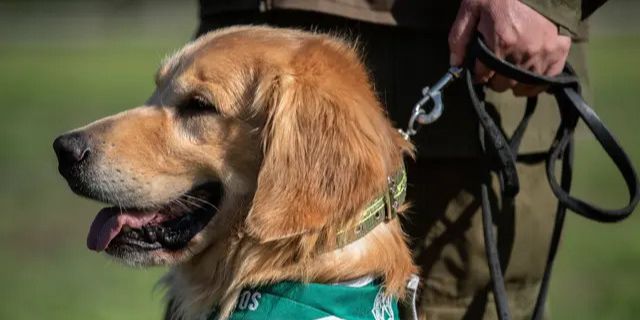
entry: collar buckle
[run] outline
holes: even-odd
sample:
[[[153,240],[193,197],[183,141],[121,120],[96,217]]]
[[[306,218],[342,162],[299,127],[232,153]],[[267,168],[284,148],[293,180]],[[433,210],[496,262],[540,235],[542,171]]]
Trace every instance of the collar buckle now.
[[[406,173],[403,167],[396,175],[387,177],[387,186],[386,190],[371,202],[362,212],[363,216],[357,225],[353,228],[342,230],[337,233],[336,244],[339,249],[361,238],[371,231],[377,226],[382,223],[387,223],[399,216],[398,212],[400,205],[404,202],[407,184]]]
[[[388,186],[384,196],[385,210],[385,223],[393,219],[397,216],[398,209],[400,204],[398,200],[395,196],[395,193],[397,189],[397,182],[395,177],[389,176],[387,179]]]

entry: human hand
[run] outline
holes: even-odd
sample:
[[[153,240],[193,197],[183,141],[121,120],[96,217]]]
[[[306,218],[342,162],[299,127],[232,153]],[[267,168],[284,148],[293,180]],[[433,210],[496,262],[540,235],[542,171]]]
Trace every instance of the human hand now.
[[[558,28],[554,23],[531,8],[517,0],[463,0],[449,34],[450,63],[453,67],[463,65],[468,43],[478,30],[481,33],[487,45],[498,57],[506,60],[520,67],[542,75],[551,76],[558,75],[563,70],[571,44],[571,38],[558,34]],[[489,87],[501,93],[511,88],[516,96],[535,96],[546,89],[542,86],[534,86],[523,84],[496,73],[485,66],[480,61],[476,61],[474,70],[477,82],[487,83]]]

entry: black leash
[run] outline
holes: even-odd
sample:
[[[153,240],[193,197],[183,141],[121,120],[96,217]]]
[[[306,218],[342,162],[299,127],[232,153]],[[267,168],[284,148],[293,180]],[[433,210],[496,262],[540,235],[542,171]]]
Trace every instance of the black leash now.
[[[582,97],[580,85],[576,75],[568,63],[561,75],[553,77],[542,76],[520,68],[495,56],[479,37],[471,46],[467,65],[471,67],[477,58],[491,69],[507,77],[524,84],[548,86],[548,92],[555,97],[560,111],[561,122],[546,158],[546,173],[552,190],[558,201],[554,226],[546,264],[532,318],[538,320],[543,317],[549,282],[561,235],[567,209],[592,220],[600,222],[614,222],[622,220],[629,216],[637,205],[640,198],[637,175],[628,156],[607,128]],[[478,117],[480,142],[485,156],[493,167],[489,169],[480,191],[481,199],[485,248],[492,281],[492,288],[499,320],[511,320],[507,299],[502,266],[500,262],[493,226],[492,215],[488,191],[490,187],[491,171],[496,171],[500,179],[502,197],[512,204],[519,190],[519,184],[516,163],[519,146],[530,118],[536,109],[537,98],[528,98],[524,115],[511,138],[507,138],[485,109],[483,85],[474,85],[471,69],[452,68],[443,79],[432,88],[425,88],[423,98],[415,107],[407,131],[403,132],[406,138],[418,133],[414,123],[425,124],[433,122],[442,112],[441,90],[458,77],[465,77],[472,105]],[[584,121],[600,145],[623,176],[629,193],[629,201],[623,208],[609,210],[601,208],[571,195],[572,167],[574,154],[573,137],[576,126],[580,120]],[[422,108],[430,99],[434,104],[430,113],[426,113]],[[560,182],[555,172],[557,160],[562,161]]]
[[[553,142],[547,154],[546,165],[547,176],[552,190],[558,200],[555,222],[546,265],[539,292],[533,312],[533,319],[537,320],[543,317],[549,282],[562,231],[566,210],[568,209],[589,219],[601,222],[615,222],[626,218],[633,212],[640,198],[637,175],[628,156],[603,123],[580,95],[580,85],[573,69],[567,64],[562,74],[556,77],[541,76],[519,68],[495,56],[478,37],[472,48],[471,56],[478,59],[496,72],[525,84],[550,86],[547,91],[556,97],[561,117],[561,122]],[[596,139],[622,175],[629,192],[629,201],[623,208],[610,210],[599,207],[570,195],[572,175],[573,152],[573,135],[579,119],[584,121]],[[518,182],[515,164],[519,144],[528,121],[536,106],[536,98],[529,98],[523,119],[509,142],[485,109],[482,88],[473,84],[473,74],[467,70],[465,76],[473,106],[480,120],[481,141],[486,155],[491,157],[490,161],[498,164],[498,171],[503,187],[503,197],[514,198],[518,191]],[[505,287],[493,229],[492,215],[488,198],[489,176],[488,172],[487,180],[481,187],[483,223],[486,253],[490,269],[496,306],[500,320],[510,319]],[[558,183],[555,169],[558,158],[562,161],[561,177]]]

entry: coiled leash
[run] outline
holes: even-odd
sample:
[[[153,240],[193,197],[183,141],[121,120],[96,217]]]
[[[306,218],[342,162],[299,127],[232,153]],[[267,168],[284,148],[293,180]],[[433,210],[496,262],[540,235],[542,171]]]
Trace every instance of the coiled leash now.
[[[552,190],[558,201],[554,226],[545,268],[532,318],[538,320],[543,317],[549,282],[563,227],[566,210],[568,209],[588,219],[600,222],[615,222],[625,219],[633,212],[640,198],[637,175],[628,156],[608,129],[582,97],[580,84],[573,69],[568,63],[561,74],[555,77],[542,76],[520,68],[495,56],[479,37],[471,44],[466,66],[472,66],[476,58],[496,72],[524,84],[549,86],[547,91],[555,97],[560,111],[561,121],[552,144],[546,155],[546,174]],[[488,192],[492,170],[498,173],[503,201],[511,206],[520,188],[516,168],[516,162],[519,146],[528,123],[536,108],[537,97],[527,98],[525,114],[509,140],[485,109],[483,86],[474,84],[471,68],[452,67],[443,78],[431,88],[427,87],[423,91],[423,97],[415,106],[406,130],[401,132],[407,140],[416,134],[420,125],[428,124],[437,120],[443,112],[444,106],[442,102],[441,92],[448,84],[461,77],[465,78],[471,102],[478,117],[480,142],[485,158],[493,165],[487,172],[485,179],[480,188],[485,248],[490,271],[496,309],[500,320],[511,320],[508,306],[502,266],[499,258],[493,226],[492,215]],[[574,149],[573,135],[579,119],[583,121],[622,175],[629,193],[629,201],[623,208],[610,210],[601,208],[570,195]],[[560,182],[556,175],[556,161],[562,161]],[[428,113],[422,108],[432,101],[433,105]]]

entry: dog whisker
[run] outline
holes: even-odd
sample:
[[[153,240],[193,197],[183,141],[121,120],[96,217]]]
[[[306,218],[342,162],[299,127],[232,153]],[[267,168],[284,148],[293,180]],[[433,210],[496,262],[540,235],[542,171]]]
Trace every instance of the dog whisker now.
[[[175,205],[181,206],[184,210],[188,211],[190,210],[189,206],[182,202],[180,198],[178,198],[171,202],[172,203],[177,204]]]
[[[177,200],[183,202],[197,209],[203,208],[203,206],[202,205],[197,203],[198,202],[193,202],[188,199],[183,199],[185,198]]]
[[[217,210],[218,208],[213,204],[201,198],[185,194],[183,197],[186,199],[184,200],[188,199],[197,203],[200,203],[206,206],[213,208]],[[201,207],[202,209],[202,206]]]

